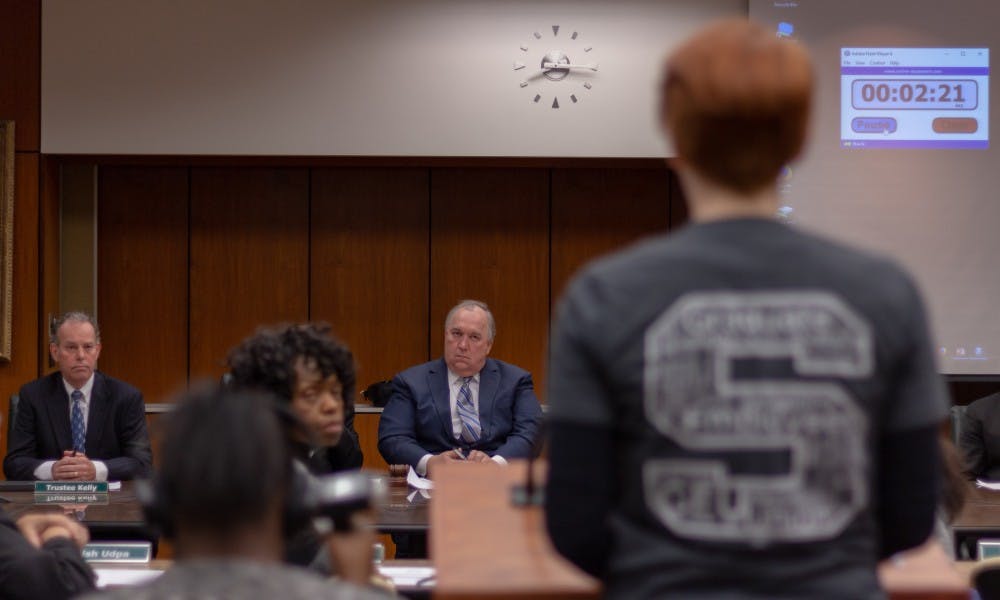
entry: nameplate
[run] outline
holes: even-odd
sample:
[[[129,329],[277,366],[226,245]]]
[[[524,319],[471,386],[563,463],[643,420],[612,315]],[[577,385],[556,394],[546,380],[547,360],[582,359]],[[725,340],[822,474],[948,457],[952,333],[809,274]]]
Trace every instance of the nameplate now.
[[[1000,557],[1000,540],[990,539],[983,539],[978,541],[977,548],[978,560],[982,560]]]
[[[108,481],[72,481],[68,482],[50,481],[36,481],[34,487],[35,494],[60,493],[86,494],[109,493]]]
[[[34,504],[109,504],[109,495],[106,493],[83,494],[71,493],[35,493],[34,498]]]
[[[85,545],[82,551],[83,558],[89,562],[136,563],[147,563],[151,561],[152,546],[150,542],[121,542],[119,543],[90,543]]]

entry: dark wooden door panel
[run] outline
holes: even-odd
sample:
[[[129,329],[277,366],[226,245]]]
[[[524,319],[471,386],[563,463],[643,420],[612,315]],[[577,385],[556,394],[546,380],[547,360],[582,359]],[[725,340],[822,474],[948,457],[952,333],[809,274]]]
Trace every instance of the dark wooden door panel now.
[[[128,381],[143,391],[147,402],[161,402],[187,379],[188,339],[188,170],[184,168],[104,167],[99,170],[98,201],[98,318],[102,328],[101,368],[111,375]]]
[[[532,371],[540,398],[544,389],[544,361],[549,316],[549,173],[541,169],[436,169],[432,171],[431,220],[431,323],[429,339],[432,356],[441,356],[446,312],[459,300],[469,298],[485,301],[491,308],[497,322],[497,337],[490,355]]]
[[[359,391],[372,382],[387,379],[404,368],[427,360],[429,260],[429,198],[427,169],[322,169],[313,172],[311,214],[311,319],[330,322],[338,335],[350,345],[357,361]]]
[[[192,377],[217,377],[222,374],[228,349],[253,332],[259,325],[305,321],[308,317],[308,171],[303,169],[253,168],[193,169],[191,191],[190,341],[190,373]]]
[[[665,166],[662,170],[650,169],[557,169],[552,172],[552,302],[557,302],[571,276],[584,264],[606,253],[620,249],[645,236],[666,232],[669,224],[670,208],[670,174]]]

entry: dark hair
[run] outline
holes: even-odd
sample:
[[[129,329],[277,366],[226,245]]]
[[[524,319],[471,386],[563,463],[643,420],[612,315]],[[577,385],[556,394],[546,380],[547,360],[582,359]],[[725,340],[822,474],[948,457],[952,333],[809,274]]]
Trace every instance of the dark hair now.
[[[353,406],[356,380],[354,360],[351,351],[341,342],[332,335],[330,326],[322,323],[306,323],[259,329],[255,334],[230,351],[228,358],[232,385],[237,388],[265,390],[287,403],[293,398],[296,379],[295,364],[301,359],[314,363],[324,378],[335,374],[343,389],[345,409]]]
[[[782,168],[800,153],[805,140],[812,100],[813,72],[808,54],[798,42],[780,39],[760,25],[741,19],[731,19],[710,26],[680,46],[667,60],[663,79],[660,111],[663,123],[672,138],[677,154],[696,172],[712,182],[741,193],[754,193],[774,183]]]
[[[86,323],[91,324],[94,330],[96,343],[100,343],[100,328],[95,318],[91,315],[85,312],[79,311],[68,311],[52,319],[50,325],[49,344],[59,345],[58,332],[61,326],[68,321]]]
[[[260,521],[272,510],[281,509],[292,478],[292,461],[276,409],[278,405],[272,395],[256,392],[227,390],[214,385],[199,387],[182,395],[177,408],[167,416],[160,451],[160,467],[157,477],[157,492],[165,510],[173,522],[218,532],[227,532]]]

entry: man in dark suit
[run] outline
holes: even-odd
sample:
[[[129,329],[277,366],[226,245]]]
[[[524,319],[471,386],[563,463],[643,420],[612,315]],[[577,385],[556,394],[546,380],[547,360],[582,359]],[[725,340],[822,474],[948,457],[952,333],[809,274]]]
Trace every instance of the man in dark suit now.
[[[963,455],[966,474],[970,479],[1000,480],[1000,393],[994,393],[970,403],[962,415],[957,444]]]
[[[60,370],[24,385],[19,392],[20,400],[16,421],[8,443],[8,453],[4,460],[4,471],[7,478],[13,480],[125,480],[147,475],[151,470],[152,459],[142,394],[133,386],[95,371],[101,348],[99,329],[95,320],[85,313],[69,312],[54,321],[50,342],[50,353]]]
[[[518,367],[488,357],[496,332],[494,318],[485,303],[467,299],[454,307],[446,318],[443,358],[407,369],[393,378],[393,394],[382,413],[379,429],[379,450],[389,464],[409,464],[422,476],[432,471],[435,464],[456,460],[505,463],[507,459],[528,457],[532,454],[541,418],[541,408],[534,393],[531,374]]]

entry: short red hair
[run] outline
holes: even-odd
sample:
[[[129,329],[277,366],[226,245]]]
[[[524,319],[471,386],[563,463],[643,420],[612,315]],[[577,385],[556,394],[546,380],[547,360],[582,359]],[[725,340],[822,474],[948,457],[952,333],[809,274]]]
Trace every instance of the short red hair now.
[[[805,140],[812,98],[813,70],[808,54],[797,42],[777,37],[759,25],[742,19],[732,19],[710,26],[680,46],[666,61],[662,87],[661,116],[664,126],[672,138],[678,155],[699,174],[713,182],[741,193],[753,193],[773,184],[783,167],[800,153]]]

